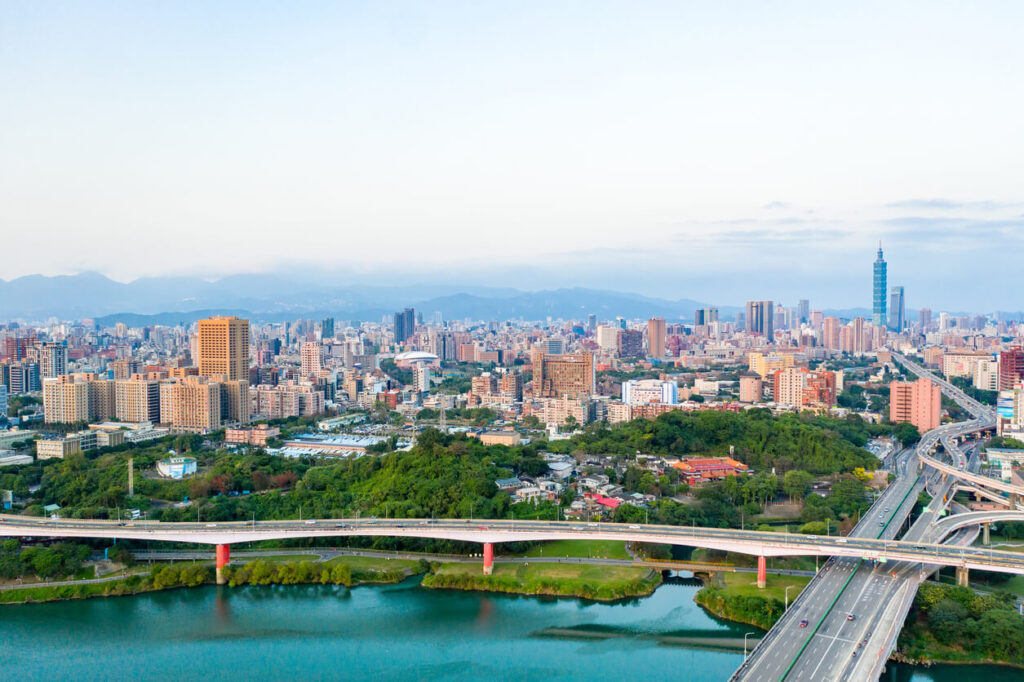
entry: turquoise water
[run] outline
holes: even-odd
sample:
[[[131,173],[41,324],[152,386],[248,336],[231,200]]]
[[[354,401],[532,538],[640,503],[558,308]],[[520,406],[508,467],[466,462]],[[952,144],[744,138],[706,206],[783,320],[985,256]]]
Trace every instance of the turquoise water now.
[[[697,681],[726,679],[740,663],[741,652],[694,649],[672,643],[673,638],[689,636],[737,638],[752,630],[711,618],[692,601],[697,585],[665,584],[650,598],[611,604],[422,589],[411,579],[399,585],[353,589],[313,586],[227,588],[211,587],[129,597],[0,607],[0,680],[253,679],[485,680],[672,679]],[[891,672],[890,682],[912,679],[945,682],[941,668],[925,673],[898,668]],[[982,678],[971,669],[956,670],[958,682]],[[986,682],[1020,679],[1019,670],[1002,679],[986,672]]]

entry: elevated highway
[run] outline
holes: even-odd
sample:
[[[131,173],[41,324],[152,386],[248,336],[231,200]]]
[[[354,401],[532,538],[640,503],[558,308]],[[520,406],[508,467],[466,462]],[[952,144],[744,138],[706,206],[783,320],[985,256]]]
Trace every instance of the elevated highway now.
[[[886,537],[837,537],[697,527],[556,521],[491,521],[344,519],[333,520],[202,523],[121,522],[100,520],[47,519],[0,514],[0,536],[110,538],[223,545],[267,540],[364,536],[431,538],[479,543],[483,545],[510,542],[592,539],[679,545],[743,553],[761,557],[810,555],[847,557],[870,560],[900,560],[992,570],[1024,575],[1024,556],[1011,552],[995,552],[976,549],[953,550],[940,544],[902,542]]]
[[[928,561],[878,560],[874,557],[848,558],[837,554],[808,586],[736,672],[732,680],[877,680],[888,658],[920,582],[939,566]],[[963,524],[935,527],[952,497],[959,474],[971,471],[972,462],[957,445],[958,440],[971,433],[987,430],[995,424],[992,410],[898,354],[893,354],[908,370],[935,381],[943,391],[973,416],[968,421],[942,425],[924,434],[914,451],[901,452],[890,467],[897,478],[852,533],[857,537],[897,538],[921,491],[928,490],[934,501],[903,537],[903,543],[944,547],[948,553],[985,551],[969,547],[978,534],[979,516]],[[953,476],[925,466],[927,461],[940,444],[950,457]],[[966,576],[966,567],[957,568],[958,575]]]

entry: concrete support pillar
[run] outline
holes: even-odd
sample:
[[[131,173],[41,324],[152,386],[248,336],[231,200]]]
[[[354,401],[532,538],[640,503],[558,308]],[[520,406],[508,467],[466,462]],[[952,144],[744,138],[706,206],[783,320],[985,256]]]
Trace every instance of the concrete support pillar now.
[[[216,584],[224,584],[227,582],[222,569],[230,563],[230,546],[227,544],[218,544],[216,547]]]
[[[969,586],[969,571],[967,567],[962,566],[956,568],[956,581],[957,585],[967,587]]]
[[[483,571],[484,575],[491,575],[493,568],[493,543],[483,543]]]
[[[763,590],[766,586],[766,557],[762,556],[758,556],[757,575],[757,587]]]
[[[990,523],[983,523],[983,537],[982,541],[984,546],[990,546]]]

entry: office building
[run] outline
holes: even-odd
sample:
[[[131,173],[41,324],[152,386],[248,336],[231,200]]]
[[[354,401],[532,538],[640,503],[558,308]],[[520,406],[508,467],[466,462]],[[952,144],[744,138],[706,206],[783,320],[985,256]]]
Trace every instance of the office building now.
[[[888,323],[889,329],[898,333],[903,331],[906,325],[905,310],[905,295],[903,286],[894,286],[890,288],[889,315]]]
[[[8,393],[7,386],[0,382],[0,419],[8,417]]]
[[[718,308],[714,307],[696,308],[694,315],[695,326],[706,326],[714,323],[718,321],[719,313]]]
[[[565,395],[581,395],[589,396],[594,393],[595,383],[595,371],[594,356],[589,353],[547,355],[542,348],[535,347],[531,354],[533,373],[533,388],[535,397],[557,397]]]
[[[798,322],[802,324],[810,322],[810,316],[809,299],[801,299],[798,301],[797,312]]]
[[[249,363],[249,321],[235,317],[213,317],[198,321],[197,341],[198,361],[198,374],[203,377],[220,378],[228,380],[247,380]]]
[[[939,426],[941,410],[941,394],[939,386],[927,379],[923,378],[913,382],[900,382],[894,381],[890,383],[890,420],[895,423],[909,422],[915,425],[922,434]]]
[[[416,325],[415,318],[415,310],[412,308],[406,308],[401,312],[394,313],[393,318],[394,334],[396,343],[403,343],[407,340],[414,334]]]
[[[596,314],[588,314],[587,329],[592,332],[596,330],[597,326],[597,318]]]
[[[335,320],[331,317],[326,317],[321,324],[321,340],[330,340],[334,338],[335,334]]]
[[[873,265],[873,291],[872,324],[876,326],[883,326],[887,325],[886,305],[887,283],[887,266],[880,243],[876,259]]]
[[[647,325],[648,347],[648,356],[654,358],[663,358],[665,355],[666,341],[666,326],[664,318],[656,317],[648,320]]]
[[[774,340],[774,303],[769,300],[764,301],[748,301],[746,305],[746,330],[750,333],[759,334],[763,336],[770,342]]]

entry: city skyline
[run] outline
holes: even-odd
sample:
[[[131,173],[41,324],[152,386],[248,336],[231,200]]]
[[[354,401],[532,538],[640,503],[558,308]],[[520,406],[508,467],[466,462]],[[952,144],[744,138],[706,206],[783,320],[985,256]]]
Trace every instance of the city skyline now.
[[[385,270],[398,281],[548,288],[599,285],[628,267],[629,290],[643,294],[740,303],[754,296],[794,301],[812,290],[837,307],[863,305],[860,258],[881,238],[911,305],[967,309],[988,298],[992,309],[1013,309],[1012,292],[1024,282],[1014,259],[1024,237],[1024,203],[1011,168],[1024,151],[1016,129],[1023,107],[1015,77],[1024,65],[1012,29],[1024,8],[1003,3],[998,13],[912,3],[906,6],[746,8],[741,21],[730,8],[658,3],[606,4],[586,10],[540,4],[500,7],[310,4],[302,15],[281,9],[222,6],[125,7],[115,3],[66,4],[61,11],[28,4],[8,13],[0,86],[11,95],[0,117],[5,152],[0,168],[6,255],[0,278],[99,270],[122,282],[144,276],[193,274],[217,278],[239,273],[319,269],[357,282]],[[131,259],[109,244],[131,245]]]

